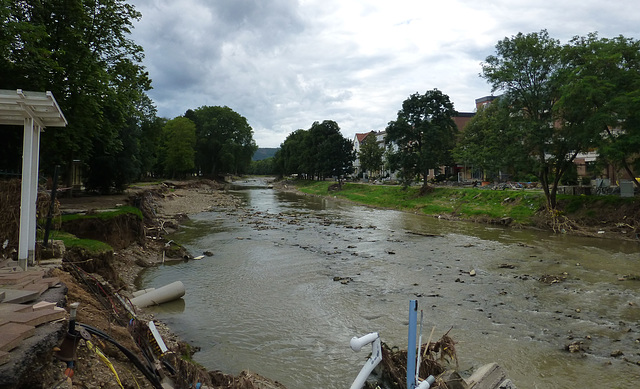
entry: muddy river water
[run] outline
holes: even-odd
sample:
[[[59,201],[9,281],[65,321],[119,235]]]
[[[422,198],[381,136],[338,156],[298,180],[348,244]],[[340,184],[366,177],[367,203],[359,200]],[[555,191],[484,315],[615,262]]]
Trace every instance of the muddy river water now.
[[[272,190],[255,180],[230,191],[244,200],[245,207],[196,214],[173,239],[184,244],[194,256],[210,250],[214,255],[201,260],[157,267],[144,272],[140,282],[143,287],[157,287],[180,279],[187,287],[184,300],[155,308],[157,318],[167,323],[182,338],[202,348],[193,358],[209,369],[236,374],[245,368],[281,382],[288,388],[348,388],[368,355],[367,349],[355,354],[349,347],[349,338],[377,331],[388,345],[406,348],[409,301],[414,298],[424,313],[424,340],[434,327],[437,338],[451,329],[450,336],[456,340],[460,371],[464,377],[483,364],[495,362],[504,367],[518,388],[640,388],[640,281],[619,280],[628,274],[640,275],[640,243],[586,238],[444,220],[414,214],[368,208],[333,200]],[[571,344],[581,351],[570,353],[566,347]]]

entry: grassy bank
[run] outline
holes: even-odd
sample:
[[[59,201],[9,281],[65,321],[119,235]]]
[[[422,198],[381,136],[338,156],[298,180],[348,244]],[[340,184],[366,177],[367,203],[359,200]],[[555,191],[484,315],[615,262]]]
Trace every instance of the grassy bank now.
[[[472,188],[437,187],[431,192],[423,196],[419,196],[420,187],[411,187],[404,189],[399,186],[376,185],[353,183],[345,183],[340,191],[328,191],[333,182],[323,181],[301,181],[296,183],[296,187],[303,193],[325,196],[329,195],[370,206],[420,213],[427,215],[444,215],[453,216],[463,219],[488,221],[509,218],[515,223],[522,225],[539,225],[540,213],[544,211],[545,197],[541,190],[495,190]],[[601,225],[605,223],[619,224],[623,222],[637,228],[640,206],[640,198],[622,198],[614,196],[557,195],[558,209],[562,215],[586,225]]]
[[[113,248],[108,244],[97,240],[87,239],[83,239],[79,238],[72,234],[62,231],[52,231],[50,238],[53,240],[62,240],[64,244],[66,249],[78,248],[86,251],[89,253],[98,254],[106,252],[113,251]]]

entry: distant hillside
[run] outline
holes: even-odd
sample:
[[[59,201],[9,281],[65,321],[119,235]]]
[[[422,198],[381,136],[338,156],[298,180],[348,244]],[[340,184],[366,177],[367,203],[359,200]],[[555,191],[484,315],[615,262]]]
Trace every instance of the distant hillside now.
[[[258,148],[258,149],[253,156],[252,160],[255,161],[266,159],[274,156],[278,148]]]

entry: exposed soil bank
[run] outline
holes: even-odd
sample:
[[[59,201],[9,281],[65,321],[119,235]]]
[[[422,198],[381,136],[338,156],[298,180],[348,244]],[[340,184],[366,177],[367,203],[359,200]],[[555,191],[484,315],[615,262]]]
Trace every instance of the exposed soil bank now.
[[[135,289],[134,280],[144,268],[169,260],[184,260],[189,255],[181,247],[165,241],[162,236],[178,227],[187,214],[194,214],[216,207],[236,207],[239,201],[223,191],[224,185],[213,181],[200,180],[192,182],[170,182],[149,186],[131,188],[125,194],[108,196],[92,196],[60,199],[60,208],[63,213],[93,213],[123,205],[133,205],[143,210],[144,220],[132,215],[117,216],[108,220],[86,219],[62,227],[75,235],[109,243],[115,250],[97,254],[73,249],[66,251],[64,269],[55,269],[50,274],[59,278],[69,291],[58,305],[64,306],[72,302],[79,302],[77,322],[90,325],[106,333],[129,350],[139,350],[131,334],[131,329],[118,324],[114,319],[111,307],[105,305],[104,293],[116,292],[129,297]],[[65,383],[64,364],[53,357],[52,345],[59,344],[61,331],[58,336],[37,353],[37,360],[23,360],[29,368],[14,372],[22,377],[16,380],[18,388],[37,387],[62,387],[85,388],[89,387],[120,388],[111,369],[81,342],[77,350],[78,358],[71,386]],[[177,357],[172,360],[182,374],[175,384],[175,388],[186,387],[197,382],[203,382],[214,388],[253,388],[258,381],[262,388],[278,387],[276,383],[256,374],[245,372],[238,378],[218,372],[208,373],[198,366]],[[117,373],[124,387],[150,388],[154,387],[117,348],[94,338],[94,342],[102,349]],[[179,341],[163,323],[156,322],[166,344],[174,355],[188,357],[197,349]],[[68,272],[74,265],[92,284],[83,282]],[[137,311],[138,321],[152,320],[154,316]]]

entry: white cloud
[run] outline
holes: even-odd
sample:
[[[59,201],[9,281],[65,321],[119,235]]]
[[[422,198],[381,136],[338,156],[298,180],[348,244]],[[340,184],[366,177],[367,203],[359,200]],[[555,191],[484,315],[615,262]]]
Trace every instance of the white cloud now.
[[[490,94],[490,86],[478,76],[481,62],[493,52],[497,41],[507,36],[547,29],[551,36],[565,42],[573,36],[599,31],[601,36],[623,35],[637,38],[640,13],[632,0],[623,0],[605,3],[601,1],[499,0],[488,2],[461,0],[438,2],[419,0],[372,1],[310,0],[132,0],[143,16],[133,32],[133,39],[145,48],[147,66],[155,88],[149,94],[158,107],[159,115],[171,118],[203,105],[226,105],[247,118],[254,131],[254,138],[260,147],[277,147],[293,130],[309,128],[314,121],[336,120],[346,137],[352,138],[354,133],[383,129],[395,116],[403,101],[412,93],[438,88],[449,96],[459,111],[472,111],[476,98]]]

